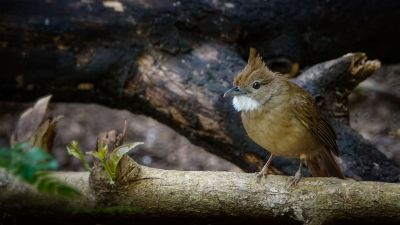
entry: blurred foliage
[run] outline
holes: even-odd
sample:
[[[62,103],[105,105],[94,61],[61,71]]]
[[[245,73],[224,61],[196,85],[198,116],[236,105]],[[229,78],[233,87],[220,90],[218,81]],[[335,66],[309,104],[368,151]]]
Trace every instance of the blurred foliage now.
[[[50,154],[38,147],[31,147],[26,143],[19,143],[10,148],[0,148],[0,167],[2,167],[11,174],[19,178],[23,181],[35,187],[40,192],[55,194],[65,197],[75,197],[81,194],[77,190],[61,181],[60,181],[53,177],[49,171],[57,169],[58,163]]]
[[[87,153],[100,161],[102,166],[110,180],[111,183],[114,183],[117,177],[117,168],[120,161],[124,155],[137,146],[143,144],[143,142],[136,142],[122,145],[117,147],[110,152],[108,145],[101,142],[99,142],[95,151],[91,151],[87,152]],[[69,146],[67,146],[68,153],[81,161],[86,169],[90,171],[90,168],[86,160],[85,160],[83,152],[79,149],[77,141],[72,141]]]

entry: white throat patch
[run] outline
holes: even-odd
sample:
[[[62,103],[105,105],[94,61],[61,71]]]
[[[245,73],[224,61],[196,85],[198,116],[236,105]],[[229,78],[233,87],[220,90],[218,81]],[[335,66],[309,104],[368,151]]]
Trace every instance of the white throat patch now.
[[[260,105],[260,103],[258,101],[254,100],[253,99],[246,96],[235,96],[233,99],[233,103],[232,101],[234,108],[238,111],[251,111],[257,109]]]

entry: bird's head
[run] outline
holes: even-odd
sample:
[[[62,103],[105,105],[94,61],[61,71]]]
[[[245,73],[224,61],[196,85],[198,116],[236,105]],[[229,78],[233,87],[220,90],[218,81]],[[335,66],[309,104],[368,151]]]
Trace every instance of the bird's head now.
[[[279,75],[273,72],[267,68],[262,59],[257,53],[255,49],[251,47],[247,65],[241,72],[239,72],[236,76],[233,83],[234,87],[225,92],[224,97],[233,96],[233,104],[234,108],[238,111],[251,111],[255,110],[264,105],[281,92],[280,87],[281,79]]]

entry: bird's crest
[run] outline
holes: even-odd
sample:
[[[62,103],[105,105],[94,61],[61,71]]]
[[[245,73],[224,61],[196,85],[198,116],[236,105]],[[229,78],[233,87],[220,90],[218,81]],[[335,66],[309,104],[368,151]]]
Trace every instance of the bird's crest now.
[[[261,57],[257,52],[255,48],[250,48],[249,58],[248,59],[248,63],[246,67],[249,67],[253,69],[253,70],[259,68],[264,67],[265,65]]]
[[[250,51],[247,66],[235,77],[234,81],[234,85],[236,86],[240,86],[244,84],[247,84],[250,80],[259,79],[264,79],[271,74],[273,74],[273,72],[268,69],[263,61],[261,57],[257,52],[255,48],[250,48]],[[257,70],[260,70],[260,73],[254,74],[252,73]]]

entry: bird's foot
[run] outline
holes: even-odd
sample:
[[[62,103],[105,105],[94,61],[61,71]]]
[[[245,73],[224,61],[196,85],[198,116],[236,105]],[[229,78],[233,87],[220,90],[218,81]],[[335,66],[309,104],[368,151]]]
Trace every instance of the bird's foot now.
[[[271,163],[273,156],[272,154],[271,154],[268,159],[267,161],[260,172],[256,173],[257,178],[257,182],[259,183],[261,179],[262,178],[266,176],[267,176],[269,165]]]
[[[257,178],[262,178],[267,175],[261,172],[256,172],[255,174]]]
[[[261,180],[263,178],[267,176],[267,173],[263,171],[259,171],[261,172],[257,172],[255,173],[257,178],[257,179],[258,184]]]
[[[297,185],[297,184],[300,180],[302,177],[302,170],[303,164],[307,161],[304,159],[306,159],[305,155],[302,154],[300,157],[300,162],[299,167],[294,176],[290,181],[288,184],[287,188],[289,188],[293,186]]]
[[[287,188],[291,188],[293,186],[297,185],[297,183],[301,180],[302,176],[302,175],[301,171],[297,171],[294,176],[295,177],[291,178],[288,184]]]

